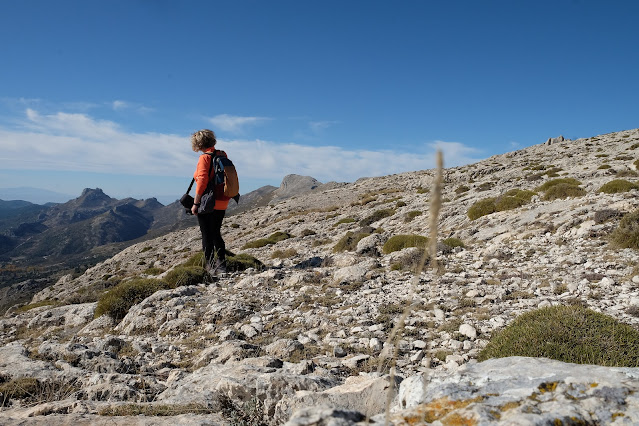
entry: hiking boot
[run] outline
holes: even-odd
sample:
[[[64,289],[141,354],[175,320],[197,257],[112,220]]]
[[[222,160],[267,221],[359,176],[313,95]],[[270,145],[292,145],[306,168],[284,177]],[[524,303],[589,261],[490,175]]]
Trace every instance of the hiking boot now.
[[[226,261],[217,259],[213,267],[212,266],[212,270],[211,274],[215,276],[223,274],[226,274],[227,270],[226,269]]]

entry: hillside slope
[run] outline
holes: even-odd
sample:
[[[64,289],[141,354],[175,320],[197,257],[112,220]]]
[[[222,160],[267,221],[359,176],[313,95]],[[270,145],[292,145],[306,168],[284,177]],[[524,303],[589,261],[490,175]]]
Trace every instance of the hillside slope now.
[[[29,409],[16,407],[3,414],[14,422],[31,414],[33,422],[79,421],[106,422],[98,413],[134,416],[167,407],[184,422],[195,424],[231,424],[232,419],[263,424],[313,424],[311,418],[354,424],[384,411],[386,396],[397,388],[387,373],[393,358],[397,375],[403,380],[394,403],[393,424],[409,424],[410,417],[468,424],[550,424],[557,421],[596,424],[639,421],[638,368],[586,367],[549,360],[516,357],[477,363],[477,357],[493,336],[523,313],[545,306],[580,305],[639,328],[639,251],[613,248],[608,241],[623,215],[639,209],[639,191],[599,192],[603,185],[619,178],[637,184],[638,129],[572,141],[556,140],[468,165],[445,170],[437,258],[441,271],[412,272],[422,256],[417,247],[391,251],[388,245],[402,235],[429,236],[430,200],[435,170],[404,173],[332,186],[226,218],[222,229],[229,251],[256,257],[266,265],[264,269],[246,269],[212,281],[158,291],[130,308],[120,321],[105,315],[93,318],[101,292],[137,276],[169,279],[170,272],[201,250],[199,230],[193,227],[131,246],[78,277],[68,276],[35,295],[30,306],[12,309],[0,322],[0,376],[9,379],[24,376],[74,385],[76,390]],[[394,357],[389,337],[394,323],[411,303]],[[560,191],[541,188],[557,179],[565,179]],[[107,421],[140,421],[141,417],[115,417]],[[268,240],[275,232],[290,238]]]

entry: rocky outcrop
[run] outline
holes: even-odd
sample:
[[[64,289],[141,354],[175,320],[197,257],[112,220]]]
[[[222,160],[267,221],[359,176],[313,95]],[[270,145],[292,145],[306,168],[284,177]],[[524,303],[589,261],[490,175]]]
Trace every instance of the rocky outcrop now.
[[[302,195],[225,218],[223,231],[230,251],[260,258],[266,268],[234,272],[213,281],[159,291],[131,307],[124,319],[94,318],[95,302],[104,291],[135,276],[160,278],[201,249],[199,230],[194,227],[133,245],[78,276],[69,275],[35,295],[31,305],[12,309],[0,322],[0,386],[25,376],[47,383],[74,383],[75,391],[31,403],[9,396],[0,418],[8,423],[29,417],[34,422],[104,420],[97,413],[123,413],[134,417],[114,417],[114,423],[128,418],[141,423],[165,407],[187,424],[223,424],[232,420],[260,424],[366,424],[368,417],[383,423],[387,397],[391,397],[390,425],[426,420],[443,424],[546,424],[556,422],[580,424],[636,424],[636,369],[564,364],[553,360],[514,357],[477,362],[478,356],[494,335],[523,313],[545,306],[579,304],[635,327],[639,326],[639,251],[613,248],[608,241],[623,215],[639,208],[638,192],[603,193],[598,188],[617,177],[637,181],[633,171],[639,133],[638,129],[598,137],[538,145],[465,166],[445,170],[436,271],[427,266],[421,273],[414,272],[427,257],[415,246],[391,252],[385,244],[398,235],[428,236],[432,170],[363,179],[351,184],[317,188]],[[477,201],[500,197],[511,189],[532,190],[555,177],[578,179],[583,195],[549,200],[538,190],[527,205],[470,219],[466,212]],[[278,232],[292,236],[260,247],[248,244]],[[390,340],[393,328],[402,313],[406,322],[395,340]]]

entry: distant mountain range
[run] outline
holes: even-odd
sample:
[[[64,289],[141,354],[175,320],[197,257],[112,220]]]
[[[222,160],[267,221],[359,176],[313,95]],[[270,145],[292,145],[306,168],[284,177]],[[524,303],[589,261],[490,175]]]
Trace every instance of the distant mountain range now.
[[[63,203],[42,205],[22,200],[0,201],[0,262],[23,264],[46,264],[61,263],[71,267],[81,264],[91,264],[122,249],[126,246],[142,239],[156,237],[165,233],[197,225],[195,218],[186,214],[182,206],[177,202],[164,206],[154,198],[143,200],[128,198],[119,200],[108,196],[100,188],[92,189],[86,188],[80,196]],[[320,189],[326,189],[326,185],[309,176],[287,175],[279,187],[265,186],[242,196],[238,205],[232,201],[226,214],[230,215],[280,201],[298,195]]]
[[[18,200],[25,201],[36,204],[63,203],[68,201],[74,198],[74,196],[44,189],[29,187],[19,187],[15,188],[0,188],[0,200]]]

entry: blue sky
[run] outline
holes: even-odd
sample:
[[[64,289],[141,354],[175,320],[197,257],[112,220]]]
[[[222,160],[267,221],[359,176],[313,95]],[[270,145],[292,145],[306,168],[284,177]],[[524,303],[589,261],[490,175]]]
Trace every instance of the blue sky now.
[[[379,1],[375,0],[169,1],[156,0],[52,1],[2,1],[0,25],[0,188],[32,186],[78,196],[84,187],[99,187],[113,197],[157,198],[164,204],[179,198],[189,183],[198,155],[190,150],[189,135],[200,128],[212,128],[240,173],[242,193],[266,184],[278,186],[285,174],[311,175],[321,181],[352,181],[361,177],[432,168],[434,150],[443,149],[447,168],[536,144],[561,134],[572,139],[639,127],[639,1]]]

